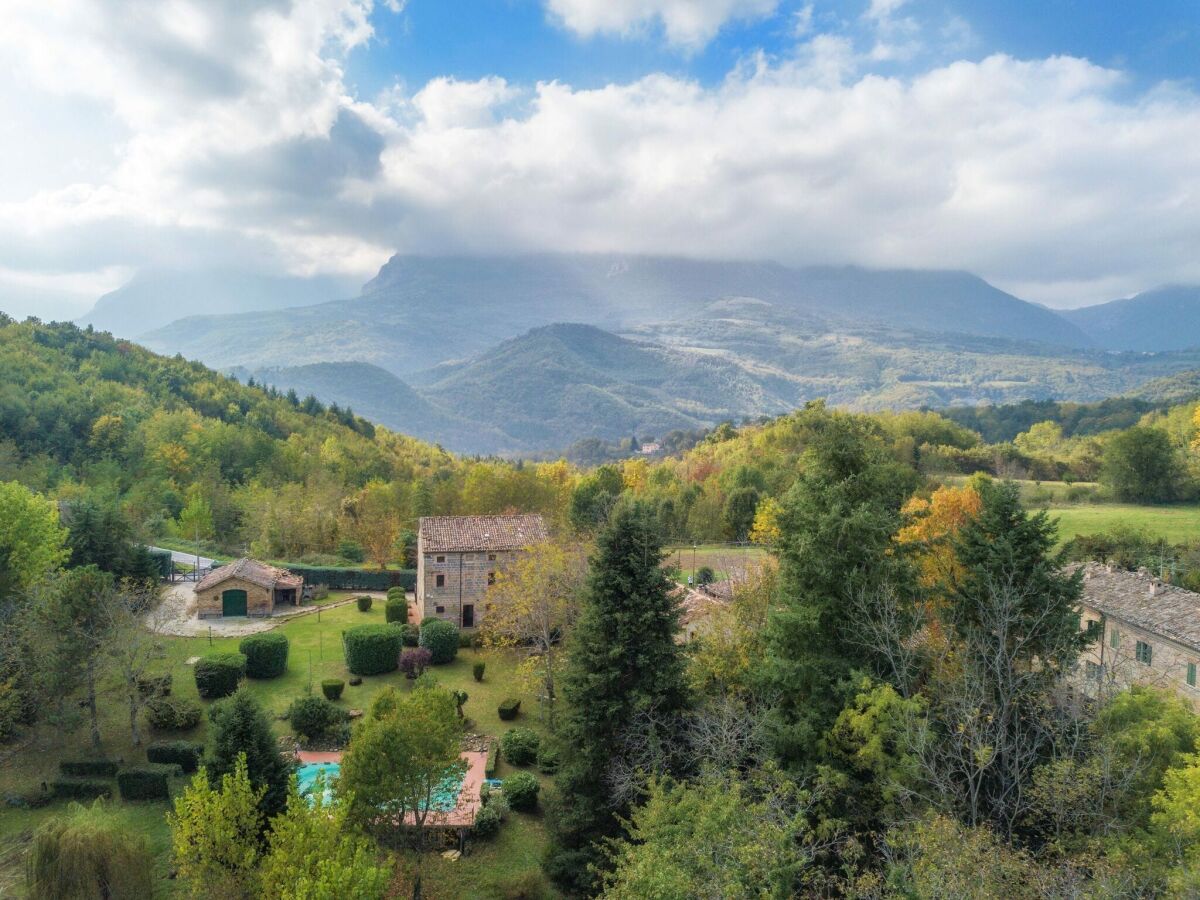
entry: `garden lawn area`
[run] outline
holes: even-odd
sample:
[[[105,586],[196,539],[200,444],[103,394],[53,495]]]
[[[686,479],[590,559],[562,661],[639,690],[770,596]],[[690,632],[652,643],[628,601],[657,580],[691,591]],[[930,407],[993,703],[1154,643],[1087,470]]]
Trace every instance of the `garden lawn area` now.
[[[378,597],[366,614],[352,604],[288,620],[277,628],[290,639],[288,670],[281,678],[244,683],[276,718],[311,687],[317,695],[323,678],[348,678],[341,645],[341,632],[354,625],[384,623],[384,602]],[[496,881],[528,871],[537,880],[546,837],[540,814],[513,813],[495,838],[490,841],[471,841],[469,854],[452,863],[430,853],[424,861],[428,897],[489,897]],[[473,731],[498,737],[514,725],[545,731],[534,695],[517,689],[517,655],[461,648],[455,662],[430,669],[445,687],[468,692],[464,714],[474,721]],[[91,756],[86,724],[81,717],[79,727],[64,737],[62,730],[44,726],[34,729],[27,746],[0,764],[0,794],[33,790],[40,782],[55,777],[60,760]],[[58,802],[37,811],[0,805],[0,897],[18,896],[23,880],[23,843],[39,823],[64,806]],[[168,637],[164,669],[173,675],[173,695],[197,699],[192,669],[185,660],[212,652],[236,651],[241,638]],[[130,741],[127,710],[109,687],[100,698],[101,728],[107,756],[130,763],[145,762],[144,749],[134,748]],[[124,803],[112,801],[130,814],[130,825],[149,837],[165,873],[169,864],[170,837],[164,818],[168,806],[161,803]],[[339,706],[365,709],[388,684],[408,692],[412,685],[400,672],[364,677],[362,686],[346,685]],[[144,728],[143,741],[178,738],[204,743],[206,721],[189,733],[156,734]],[[497,712],[498,703],[511,696],[522,699],[521,713],[514,722],[501,722]],[[485,680],[477,684],[471,669],[477,660],[486,662]],[[516,770],[500,761],[495,777],[502,778]],[[276,719],[275,730],[280,735],[288,732],[287,722]],[[170,896],[176,882],[163,880],[164,896]]]
[[[1107,531],[1118,525],[1142,529],[1153,537],[1164,539],[1172,544],[1200,539],[1200,506],[1188,505],[1155,506],[1111,503],[1111,504],[1052,506],[1048,510],[1051,517],[1059,519],[1059,539],[1064,542],[1079,534],[1090,534]]]
[[[733,547],[712,544],[698,546],[694,549],[689,545],[670,548],[664,565],[679,567],[681,574],[681,582],[686,583],[693,571],[705,566],[712,568],[716,579],[720,580],[730,576],[731,572],[735,572],[760,562],[766,557],[767,552],[764,548],[755,546]]]

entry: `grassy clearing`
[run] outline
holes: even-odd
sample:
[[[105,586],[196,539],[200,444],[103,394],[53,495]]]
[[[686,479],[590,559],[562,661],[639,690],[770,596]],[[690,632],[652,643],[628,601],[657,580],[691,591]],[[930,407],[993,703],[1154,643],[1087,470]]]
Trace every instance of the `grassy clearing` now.
[[[685,582],[695,571],[704,566],[712,567],[718,580],[744,570],[748,567],[762,561],[767,554],[763,548],[754,546],[734,547],[712,544],[713,545],[681,546],[670,548],[666,560],[667,565],[678,566]]]
[[[384,604],[378,599],[365,614],[352,604],[293,619],[279,626],[291,642],[288,671],[278,679],[247,682],[247,687],[275,717],[311,687],[318,694],[322,678],[347,678],[341,644],[341,632],[352,625],[384,622]],[[513,814],[493,842],[472,842],[470,854],[453,863],[431,854],[423,860],[428,897],[489,897],[499,895],[503,882],[529,872],[536,879],[546,834],[540,815]],[[453,663],[432,669],[447,688],[464,690],[470,695],[464,709],[476,732],[498,737],[514,724],[544,732],[536,698],[518,687],[516,655],[463,649]],[[91,755],[82,721],[73,729],[42,727],[29,736],[29,744],[0,765],[0,793],[29,791],[55,775],[60,760]],[[63,807],[57,803],[40,810],[26,810],[0,805],[0,897],[21,897],[25,845],[36,826]],[[173,693],[198,700],[188,658],[212,652],[236,650],[241,638],[169,638],[164,670],[173,673]],[[131,746],[126,713],[111,690],[101,700],[101,728],[107,755],[130,762],[144,761],[144,751]],[[130,819],[130,826],[148,835],[165,876],[169,863],[169,834],[164,818],[167,804],[115,802]],[[399,673],[364,678],[362,686],[347,686],[339,704],[347,708],[364,708],[389,684],[407,692],[412,685]],[[511,696],[522,699],[522,713],[514,723],[501,722],[496,709],[500,702]],[[483,683],[473,681],[472,666],[479,659],[487,665]],[[170,736],[205,741],[205,722],[190,733]],[[165,896],[172,896],[176,883],[165,878],[160,881]],[[516,770],[501,762],[496,775],[502,778]],[[287,733],[287,722],[276,720],[276,733]]]
[[[1200,506],[1148,506],[1115,503],[1086,506],[1051,506],[1048,513],[1059,520],[1059,536],[1063,542],[1079,534],[1091,534],[1110,530],[1117,525],[1141,529],[1153,537],[1161,538],[1171,543],[1189,542],[1200,538]]]

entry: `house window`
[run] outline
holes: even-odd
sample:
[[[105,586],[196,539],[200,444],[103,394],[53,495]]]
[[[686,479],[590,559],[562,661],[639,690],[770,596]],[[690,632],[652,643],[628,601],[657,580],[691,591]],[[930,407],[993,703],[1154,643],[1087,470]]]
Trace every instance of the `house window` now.
[[[438,614],[443,614],[445,611],[445,607],[440,605],[435,607],[435,612]]]
[[[1148,666],[1152,666],[1152,646],[1145,642],[1140,641],[1136,642],[1135,653],[1136,659],[1143,664]]]
[[[435,587],[445,587],[445,574],[437,574],[435,577]]]
[[[1197,667],[1195,663],[1188,663],[1187,667],[1186,684],[1191,687],[1196,687],[1196,677]]]
[[[494,585],[496,581],[496,573],[493,571],[488,571],[487,582],[490,585]]]
[[[439,563],[444,563],[446,559],[444,555],[439,555],[437,556],[436,557],[436,562]]]
[[[1086,620],[1085,627],[1086,635],[1090,642],[1097,639],[1101,624],[1099,620]]]
[[[491,561],[495,561],[497,557],[495,553],[489,553],[488,556],[488,560]]]
[[[1110,633],[1110,646],[1114,649],[1118,649],[1120,645],[1120,636],[1119,631],[1115,628],[1113,628]]]

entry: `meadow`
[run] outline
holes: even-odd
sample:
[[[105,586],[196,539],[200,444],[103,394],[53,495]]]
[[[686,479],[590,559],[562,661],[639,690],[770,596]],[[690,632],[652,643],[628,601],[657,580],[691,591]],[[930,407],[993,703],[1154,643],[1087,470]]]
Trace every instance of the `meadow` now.
[[[552,895],[541,881],[539,862],[546,838],[541,813],[513,813],[492,841],[469,841],[469,853],[452,862],[430,852],[421,860],[426,898],[505,896],[514,881],[529,879],[526,896]],[[378,596],[369,612],[361,612],[352,604],[293,619],[279,626],[291,641],[288,671],[277,679],[244,682],[274,719],[277,735],[288,733],[287,723],[280,718],[293,700],[311,689],[319,694],[322,678],[348,678],[341,647],[341,631],[353,625],[384,622],[384,604]],[[469,693],[464,710],[474,732],[498,737],[515,724],[545,733],[536,696],[522,689],[515,654],[463,648],[454,662],[430,669],[444,686]],[[92,755],[83,722],[71,732],[47,725],[36,729],[0,763],[0,796],[28,792],[55,776],[60,761]],[[34,829],[64,805],[56,802],[36,811],[0,805],[0,897],[20,897],[23,878],[24,850]],[[161,802],[125,803],[116,798],[111,801],[147,837],[157,857],[163,897],[176,896],[177,883],[166,877],[170,869],[170,836],[164,816],[170,806]],[[198,700],[189,658],[213,652],[236,650],[240,639],[211,637],[167,638],[163,669],[173,675],[173,694]],[[101,697],[103,748],[109,757],[131,763],[144,761],[144,750],[131,746],[127,714],[113,688]],[[347,685],[339,704],[348,709],[365,709],[387,685],[409,692],[412,684],[398,672],[364,678],[360,686]],[[521,715],[512,723],[500,721],[496,706],[509,696],[522,699]],[[203,742],[206,722],[184,734],[147,734],[144,740],[180,738]],[[476,660],[487,663],[483,682],[475,682],[471,670]],[[495,776],[501,778],[516,771],[500,760]],[[411,869],[414,860],[408,855],[398,860],[398,870]],[[183,787],[176,778],[175,793]],[[544,786],[550,780],[539,774]]]

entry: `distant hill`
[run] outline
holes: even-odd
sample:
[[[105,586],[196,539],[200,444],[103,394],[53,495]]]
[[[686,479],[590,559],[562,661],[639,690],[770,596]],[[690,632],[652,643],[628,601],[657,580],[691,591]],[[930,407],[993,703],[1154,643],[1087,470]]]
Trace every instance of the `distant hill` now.
[[[272,310],[321,302],[336,296],[350,296],[356,289],[347,279],[327,277],[303,278],[275,277],[235,271],[185,271],[162,269],[146,269],[138,272],[126,285],[101,297],[90,311],[79,319],[79,323],[126,338],[134,338],[188,315],[232,313],[253,310]]]
[[[1200,286],[1169,286],[1141,293],[1129,298],[1061,312],[1063,316],[1084,331],[1097,347],[1115,350],[1148,351],[1184,350],[1200,347]]]
[[[1192,369],[1148,381],[1128,392],[1128,396],[1156,404],[1176,404],[1189,402],[1200,398],[1200,369]]]
[[[532,328],[563,321],[577,322],[612,331],[697,315],[715,301],[741,297],[768,303],[780,327],[792,328],[815,317],[832,323],[828,330],[864,324],[1020,340],[1070,347],[1086,346],[1089,340],[1079,329],[1047,309],[1020,300],[967,273],[820,267],[793,269],[769,262],[715,262],[663,257],[549,254],[511,257],[393,257],[355,298],[282,311],[186,318],[146,335],[146,344],[163,353],[179,352],[219,367],[293,366],[298,356],[306,362],[353,360],[373,363],[401,376],[444,362],[465,359]]]

